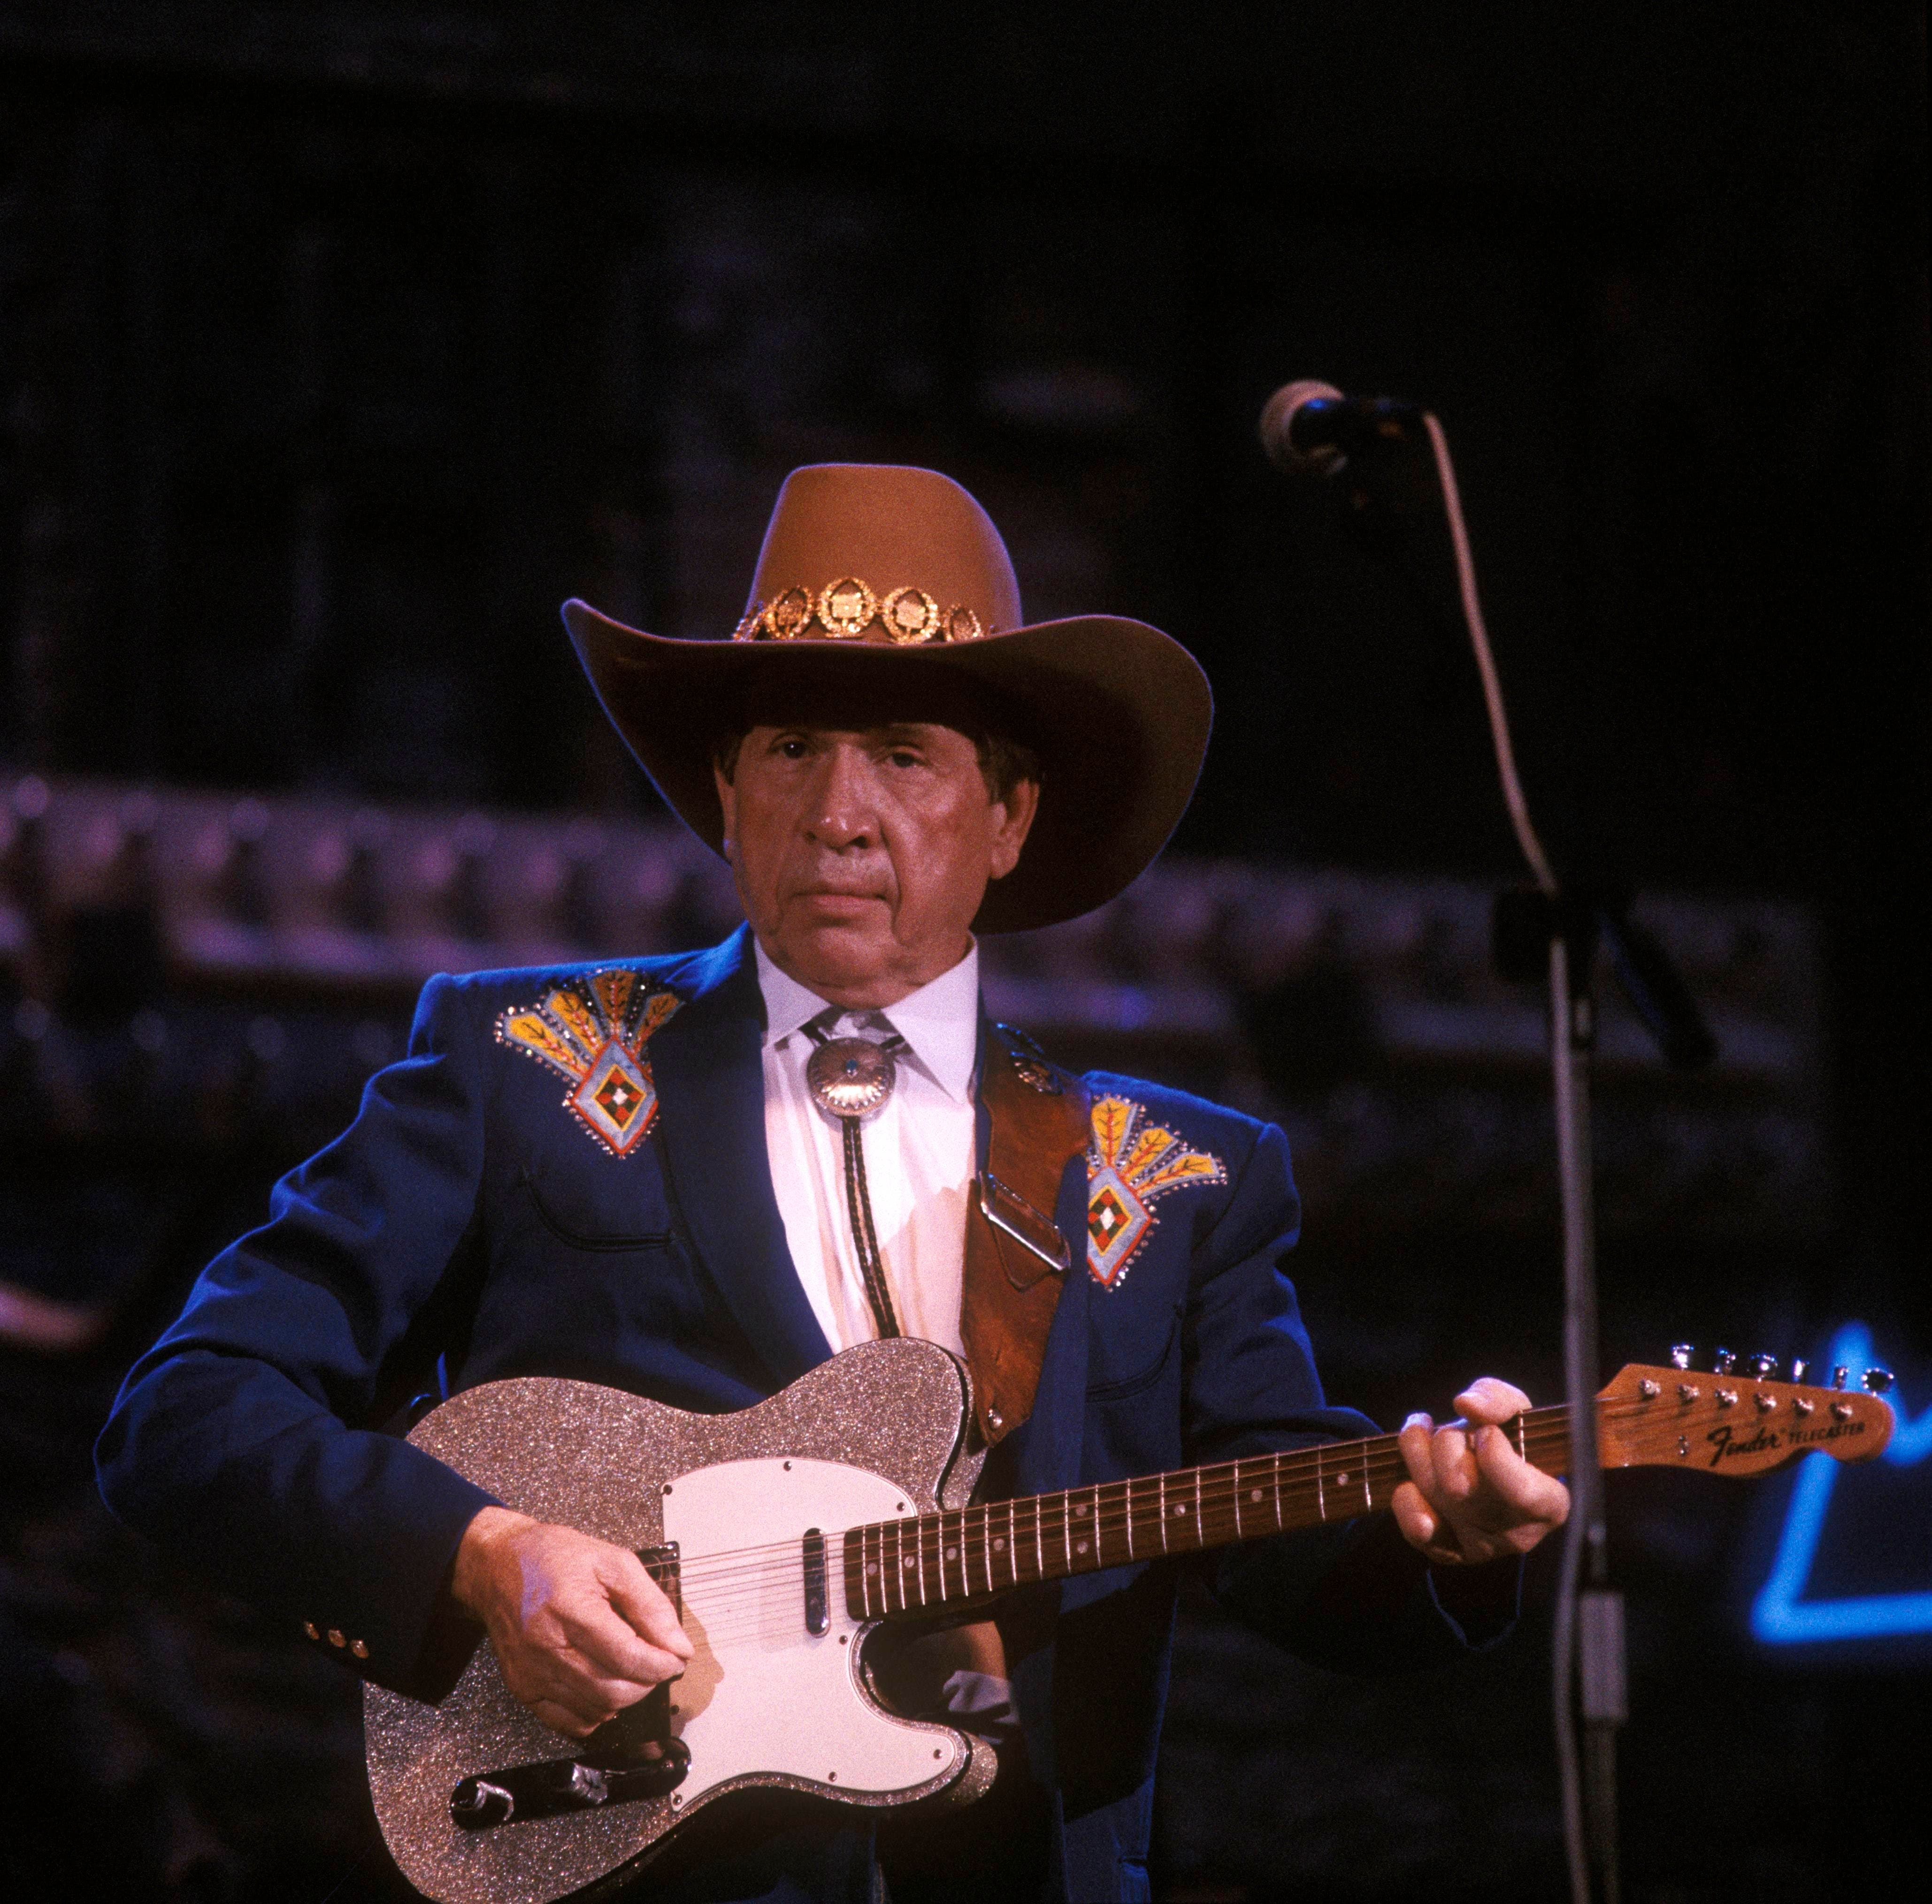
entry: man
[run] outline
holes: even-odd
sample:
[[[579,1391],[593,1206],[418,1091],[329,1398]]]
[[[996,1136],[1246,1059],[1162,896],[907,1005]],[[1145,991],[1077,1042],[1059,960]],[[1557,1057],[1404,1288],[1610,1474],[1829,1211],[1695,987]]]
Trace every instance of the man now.
[[[520,1374],[578,1376],[705,1411],[747,1406],[854,1342],[904,1332],[960,1353],[974,1373],[986,1490],[1025,1494],[1368,1431],[1361,1416],[1326,1406],[1280,1260],[1299,1218],[1280,1133],[1147,1083],[1061,1074],[980,1011],[975,935],[1071,918],[1120,891],[1160,849],[1192,794],[1211,716],[1206,681],[1184,650],[1144,624],[1100,616],[1028,627],[1004,545],[967,492],[930,471],[834,465],[795,472],[774,511],[746,616],[731,641],[670,641],[622,628],[572,602],[565,617],[603,704],[674,809],[731,863],[748,926],[706,954],[431,983],[405,1061],[371,1080],[356,1125],[277,1188],[270,1222],[216,1259],[177,1322],[131,1372],[98,1450],[103,1491],[129,1524],[186,1551],[372,1680],[439,1697],[452,1630],[483,1627],[511,1689],[556,1732],[579,1738],[677,1672],[692,1651],[670,1603],[628,1551],[515,1513],[381,1426],[431,1362],[457,1387]],[[1142,1896],[1175,1576],[1138,1566],[1085,1577],[907,1656],[904,1694],[1006,1740],[997,1863],[904,1864],[901,1895]],[[1528,1404],[1519,1390],[1486,1379],[1456,1398],[1472,1428],[1408,1422],[1394,1521],[1228,1550],[1214,1577],[1224,1602],[1314,1658],[1371,1667],[1436,1657],[1508,1626],[1519,1557],[1564,1516],[1564,1490],[1520,1460],[1496,1426]],[[871,1833],[778,1829],[752,1848],[732,1843],[722,1807],[710,1848],[665,1879],[682,1897],[872,1896]]]

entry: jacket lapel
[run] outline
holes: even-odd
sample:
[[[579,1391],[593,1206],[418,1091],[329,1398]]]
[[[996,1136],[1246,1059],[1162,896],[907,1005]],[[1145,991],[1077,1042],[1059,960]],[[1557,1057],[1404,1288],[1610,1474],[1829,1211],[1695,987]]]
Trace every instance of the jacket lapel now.
[[[659,1104],[658,1135],[673,1202],[696,1256],[780,1386],[791,1382],[832,1353],[795,1270],[772,1186],[765,1133],[761,1049],[764,1015],[746,927],[667,975],[666,982],[686,1002],[651,1042],[650,1055]]]

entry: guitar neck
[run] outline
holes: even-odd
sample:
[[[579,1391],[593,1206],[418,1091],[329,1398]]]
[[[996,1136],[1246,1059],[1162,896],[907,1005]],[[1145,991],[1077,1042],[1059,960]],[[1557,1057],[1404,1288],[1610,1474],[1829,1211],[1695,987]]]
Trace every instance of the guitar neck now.
[[[1168,1555],[1208,1551],[1268,1534],[1340,1522],[1386,1509],[1406,1473],[1395,1435],[1385,1434],[1052,1493],[872,1524],[847,1532],[843,1558],[848,1610],[857,1619],[948,1608],[981,1600],[1011,1588]],[[1525,1412],[1508,1426],[1522,1458],[1546,1473],[1564,1473],[1570,1466],[1568,1410],[1560,1405]]]

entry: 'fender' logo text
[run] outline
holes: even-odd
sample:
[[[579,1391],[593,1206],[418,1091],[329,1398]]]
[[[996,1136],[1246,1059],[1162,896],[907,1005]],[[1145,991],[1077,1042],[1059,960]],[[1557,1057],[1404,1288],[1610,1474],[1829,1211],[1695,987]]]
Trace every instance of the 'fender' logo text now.
[[[1775,1452],[1782,1444],[1778,1433],[1760,1425],[1749,1439],[1738,1439],[1730,1424],[1721,1424],[1709,1431],[1706,1438],[1714,1450],[1709,1464],[1714,1469],[1726,1459]]]
[[[1864,1433],[1865,1422],[1854,1419],[1815,1428],[1794,1428],[1784,1435],[1760,1424],[1749,1438],[1740,1438],[1730,1424],[1721,1424],[1711,1430],[1705,1438],[1713,1450],[1708,1465],[1715,1469],[1727,1459],[1772,1453],[1786,1446],[1793,1449],[1814,1446]]]

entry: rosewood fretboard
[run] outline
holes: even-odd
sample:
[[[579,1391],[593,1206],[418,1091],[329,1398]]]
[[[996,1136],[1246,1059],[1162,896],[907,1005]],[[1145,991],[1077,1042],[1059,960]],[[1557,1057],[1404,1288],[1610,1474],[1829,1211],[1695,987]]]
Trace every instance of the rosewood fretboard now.
[[[848,1612],[856,1619],[944,1608],[985,1599],[1019,1584],[1051,1580],[1165,1555],[1205,1551],[1268,1534],[1340,1521],[1384,1509],[1406,1473],[1395,1436],[1388,1434],[1048,1494],[869,1524],[844,1533],[843,1559]],[[1507,1425],[1522,1457],[1548,1473],[1566,1472],[1570,1455],[1567,1408],[1556,1406],[1527,1412]]]

